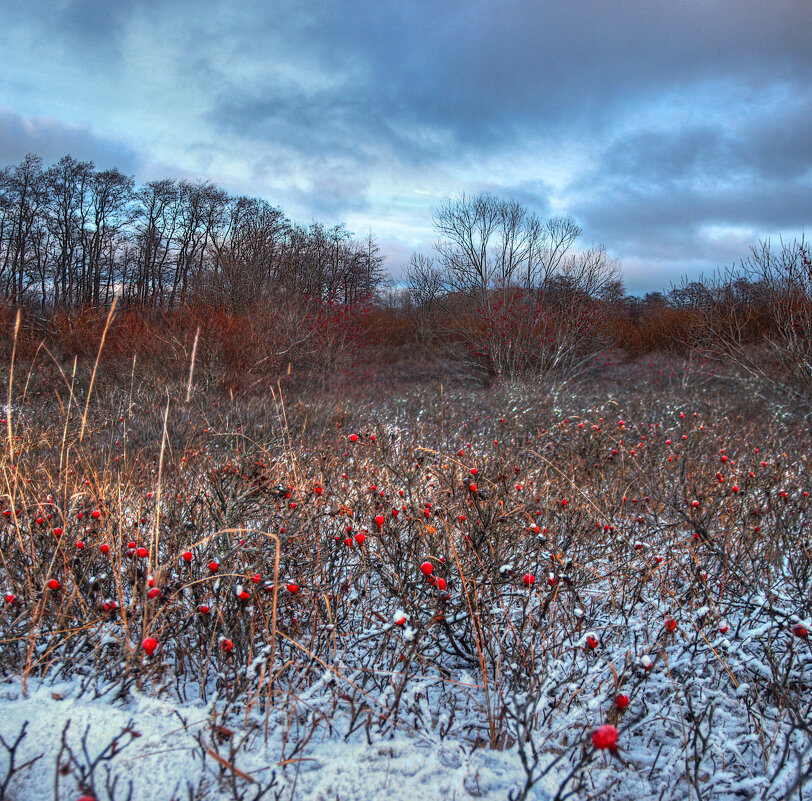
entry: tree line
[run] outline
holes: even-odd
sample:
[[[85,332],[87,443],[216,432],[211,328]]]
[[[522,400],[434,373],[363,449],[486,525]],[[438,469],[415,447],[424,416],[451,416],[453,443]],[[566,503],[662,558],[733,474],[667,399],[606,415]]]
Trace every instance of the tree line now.
[[[382,254],[373,234],[358,239],[343,225],[297,224],[265,200],[233,195],[209,182],[161,179],[138,185],[131,176],[66,156],[47,168],[35,154],[0,172],[0,297],[7,305],[37,309],[45,321],[109,307],[113,300],[145,319],[144,310],[153,310],[167,325],[167,312],[200,308],[213,337],[235,339],[225,350],[239,363],[333,365],[341,353],[350,364],[369,342],[387,340],[411,355],[446,356],[493,381],[557,372],[572,375],[589,368],[598,352],[609,347],[634,355],[662,349],[724,361],[749,376],[812,390],[812,260],[806,240],[759,244],[737,265],[641,298],[625,294],[618,266],[603,246],[580,247],[581,229],[572,217],[541,218],[521,204],[486,193],[447,200],[433,211],[436,240],[431,254],[413,253],[399,289],[385,282]],[[224,317],[213,327],[215,310]]]
[[[236,308],[280,292],[353,303],[375,293],[383,277],[383,259],[373,235],[358,239],[341,224],[329,228],[317,221],[307,226],[291,222],[280,209],[261,199],[233,195],[209,182],[161,179],[140,185],[117,169],[100,170],[90,161],[80,161],[68,155],[46,168],[37,156],[29,154],[17,165],[0,170],[0,295],[12,304],[34,306],[44,312],[110,305],[114,296],[125,303],[171,310],[195,302],[217,301]]]

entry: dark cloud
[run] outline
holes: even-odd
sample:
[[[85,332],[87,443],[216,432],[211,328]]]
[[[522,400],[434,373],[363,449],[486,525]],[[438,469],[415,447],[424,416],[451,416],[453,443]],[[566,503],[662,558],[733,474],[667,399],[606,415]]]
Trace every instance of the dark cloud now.
[[[811,61],[808,37],[809,9],[802,1],[766,5],[758,0],[674,3],[667,6],[639,0],[610,5],[601,0],[582,0],[564,4],[529,1],[494,3],[411,3],[379,2],[355,3],[355,13],[346,13],[346,3],[326,2],[306,15],[308,25],[295,25],[292,56],[301,68],[330,76],[334,85],[330,103],[337,109],[366,107],[372,121],[380,113],[408,124],[427,123],[453,134],[460,143],[500,144],[520,127],[599,123],[636,103],[676,89],[688,89],[722,79],[756,91],[778,80],[802,85],[809,78]],[[258,12],[251,21],[272,31],[276,14]],[[242,106],[249,119],[254,115],[253,103]]]
[[[158,0],[61,0],[7,0],[4,4],[4,20],[12,31],[30,36],[30,43],[36,48],[40,43],[50,50],[56,47],[69,58],[75,57],[94,65],[103,60],[108,66],[118,62],[124,37],[128,34],[135,10],[147,11],[156,7]]]
[[[807,180],[790,182],[767,182],[755,184],[723,186],[718,188],[689,187],[682,190],[642,191],[631,189],[625,192],[616,192],[585,205],[582,215],[585,224],[600,237],[612,235],[614,242],[622,241],[635,248],[636,254],[642,248],[657,248],[660,237],[672,248],[681,240],[680,250],[692,245],[687,238],[708,227],[717,227],[777,230],[797,230],[812,218],[812,186]]]
[[[698,263],[709,269],[737,261],[758,238],[799,233],[812,218],[812,143],[805,127],[812,111],[812,92],[767,106],[761,114],[735,119],[679,127],[636,130],[614,138],[602,152],[593,168],[570,187],[572,202],[588,234],[608,244],[614,252],[625,257],[625,270],[630,279],[634,269],[647,271],[649,283],[683,269],[697,270]]]
[[[713,124],[686,125],[672,129],[638,130],[614,139],[601,156],[599,164],[590,178],[609,184],[633,182],[638,185],[646,184],[666,189],[676,186],[704,184],[721,181],[727,183],[746,181],[790,180],[808,177],[812,171],[812,138],[809,134],[808,124],[812,118],[812,91],[807,90],[807,95],[784,106],[773,106],[762,115],[740,122],[722,120]]]
[[[132,148],[122,143],[105,138],[96,134],[89,128],[70,125],[56,118],[46,118],[26,117],[11,110],[0,107],[0,164],[11,164],[20,162],[28,152],[39,155],[47,165],[66,155],[71,155],[80,160],[94,161],[98,168],[117,168],[128,175],[137,172],[141,164],[140,158]]]
[[[290,197],[301,205],[310,209],[315,217],[336,221],[351,213],[370,212],[371,206],[366,195],[368,183],[363,177],[343,170],[329,174],[322,174],[308,180],[301,186],[294,187],[289,190]]]

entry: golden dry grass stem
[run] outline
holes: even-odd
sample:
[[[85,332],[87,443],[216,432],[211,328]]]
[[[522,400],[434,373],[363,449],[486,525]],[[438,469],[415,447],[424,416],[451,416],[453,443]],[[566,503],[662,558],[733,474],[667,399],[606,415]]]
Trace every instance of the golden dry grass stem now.
[[[128,399],[128,418],[132,416],[133,392],[135,377],[135,371],[137,360],[137,353],[134,353],[131,368],[130,385]],[[126,428],[125,433],[126,435]]]
[[[162,500],[162,479],[165,449],[167,442],[167,428],[170,405],[170,399],[167,394],[167,399],[163,419],[161,442],[159,457],[157,481],[157,486],[155,492],[156,501],[155,522],[153,531],[152,544],[150,555],[150,563],[151,573],[155,575],[155,569],[157,564],[161,514],[162,508],[161,504]]]
[[[17,311],[14,329],[12,351],[10,363],[6,415],[8,442],[8,457],[10,465],[14,465],[14,447],[12,417],[13,378],[14,374],[14,365],[15,359],[22,312],[19,308]]]
[[[272,396],[277,406],[277,413],[280,423],[280,430],[285,454],[285,458],[289,471],[293,474],[294,482],[294,486],[297,491],[300,490],[297,467],[297,461],[291,439],[285,406],[281,388],[281,382],[278,382],[276,391],[271,387]]]
[[[252,784],[256,784],[256,780],[250,775],[242,771],[211,748],[207,747],[206,746],[205,751],[213,760],[233,773],[240,778]]]
[[[197,326],[191,356],[188,380],[185,401],[188,404],[191,398],[196,355],[200,331],[200,326]]]
[[[80,444],[84,437],[91,398],[100,359],[108,331],[114,316],[117,300],[115,296],[109,310],[103,331],[92,373],[85,406],[79,438]]]
[[[67,498],[67,474],[65,469],[67,458],[66,445],[71,409],[74,397],[74,390],[77,366],[77,357],[74,356],[69,392],[69,396],[67,408],[65,411],[65,419],[61,444],[60,451],[59,471],[65,480],[65,485],[64,498]]]

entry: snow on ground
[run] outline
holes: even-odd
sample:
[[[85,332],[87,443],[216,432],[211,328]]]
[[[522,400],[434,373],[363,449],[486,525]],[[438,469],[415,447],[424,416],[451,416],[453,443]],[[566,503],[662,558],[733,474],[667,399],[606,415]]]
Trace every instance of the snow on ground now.
[[[42,755],[37,762],[17,776],[9,789],[8,801],[72,801],[80,796],[74,776],[55,778],[63,730],[69,721],[67,742],[81,759],[82,734],[87,733],[87,753],[92,759],[117,737],[121,750],[109,763],[112,775],[119,777],[117,800],[127,798],[127,785],[132,782],[132,799],[230,799],[230,770],[224,769],[226,779],[218,780],[221,764],[204,753],[197,736],[203,736],[213,706],[180,706],[171,701],[136,693],[127,703],[111,705],[106,698],[93,700],[90,693],[80,694],[76,683],[42,684],[24,696],[18,683],[0,686],[0,729],[7,742],[15,738],[25,720],[29,725],[15,759],[18,765]],[[347,742],[331,738],[310,742],[305,753],[279,768],[281,746],[279,730],[271,730],[267,748],[260,731],[236,759],[239,771],[267,784],[276,769],[277,783],[264,798],[328,801],[367,801],[386,798],[390,801],[434,798],[451,799],[503,799],[522,783],[523,773],[516,753],[466,747],[458,741],[428,742],[406,737],[367,742],[365,737]],[[237,784],[246,789],[245,799],[252,798],[261,785],[238,779]],[[99,801],[106,800],[104,768],[98,770]],[[7,754],[0,757],[0,782],[7,772]],[[546,798],[548,793],[539,787],[530,798]],[[136,737],[120,733],[131,728]],[[68,762],[63,752],[60,764]]]

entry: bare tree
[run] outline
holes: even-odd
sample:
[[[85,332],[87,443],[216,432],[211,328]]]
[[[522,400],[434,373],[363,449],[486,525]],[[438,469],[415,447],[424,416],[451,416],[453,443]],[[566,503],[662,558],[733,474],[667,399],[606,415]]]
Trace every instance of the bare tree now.
[[[528,290],[539,287],[558,271],[564,258],[582,231],[570,217],[555,217],[543,222],[533,213],[514,200],[502,200],[488,193],[469,198],[464,195],[459,200],[449,200],[434,212],[433,221],[440,238],[436,247],[452,289],[461,292],[476,292],[483,302],[493,288],[521,285]]]
[[[425,345],[429,345],[436,334],[436,322],[438,306],[445,289],[444,274],[432,257],[417,253],[413,253],[406,271],[407,286],[410,299],[415,309],[416,328],[419,341]]]
[[[273,285],[279,267],[280,253],[289,223],[280,209],[272,206],[265,201],[256,198],[238,197],[230,202],[228,221],[222,238],[214,240],[214,260],[212,280],[218,292],[229,301],[233,308],[238,308],[261,298]]]
[[[158,294],[162,287],[164,275],[171,264],[175,233],[178,223],[178,187],[172,179],[150,181],[137,192],[136,197],[139,209],[138,223],[136,227],[136,240],[138,244],[137,271],[132,275],[125,274],[123,281],[128,299],[134,299],[143,304]]]
[[[560,263],[558,271],[549,277],[548,281],[555,275],[559,275],[564,278],[574,292],[588,298],[599,297],[614,283],[618,281],[619,275],[619,270],[616,262],[610,258],[604,246],[600,245],[589,249],[570,255]]]
[[[545,224],[541,250],[533,252],[531,264],[537,265],[531,273],[526,283],[529,288],[540,286],[559,269],[562,261],[583,231],[570,216],[558,216],[548,219]]]
[[[3,293],[14,303],[22,303],[35,274],[34,263],[37,257],[36,245],[42,240],[44,206],[47,197],[41,159],[29,153],[20,164],[2,173],[0,180],[0,278]]]
[[[579,360],[592,310],[588,305],[617,274],[603,247],[568,255],[581,230],[570,217],[556,217],[545,222],[514,200],[502,200],[488,193],[473,197],[447,201],[435,211],[433,219],[440,238],[436,245],[444,280],[451,293],[447,310],[455,309],[458,332],[467,343],[469,358],[492,376],[511,378],[532,372],[572,368]],[[475,304],[476,322],[472,320],[472,310],[459,301],[469,297]]]
[[[134,179],[114,169],[95,172],[92,179],[88,225],[83,230],[83,249],[86,255],[81,294],[81,305],[109,304],[114,283],[117,277],[117,252],[121,241],[119,236],[135,218],[133,205]]]
[[[53,303],[56,308],[68,306],[76,302],[76,266],[81,258],[82,242],[82,231],[87,212],[89,189],[94,166],[92,162],[80,162],[66,155],[49,169],[46,174],[49,196],[48,224],[51,231],[54,293]]]
[[[737,266],[718,273],[712,278],[690,283],[673,291],[672,296],[692,311],[694,323],[690,334],[692,345],[737,368],[741,376],[778,391],[799,397],[812,394],[812,252],[802,236],[788,243],[780,241],[777,248],[766,240],[751,248],[751,254]]]

